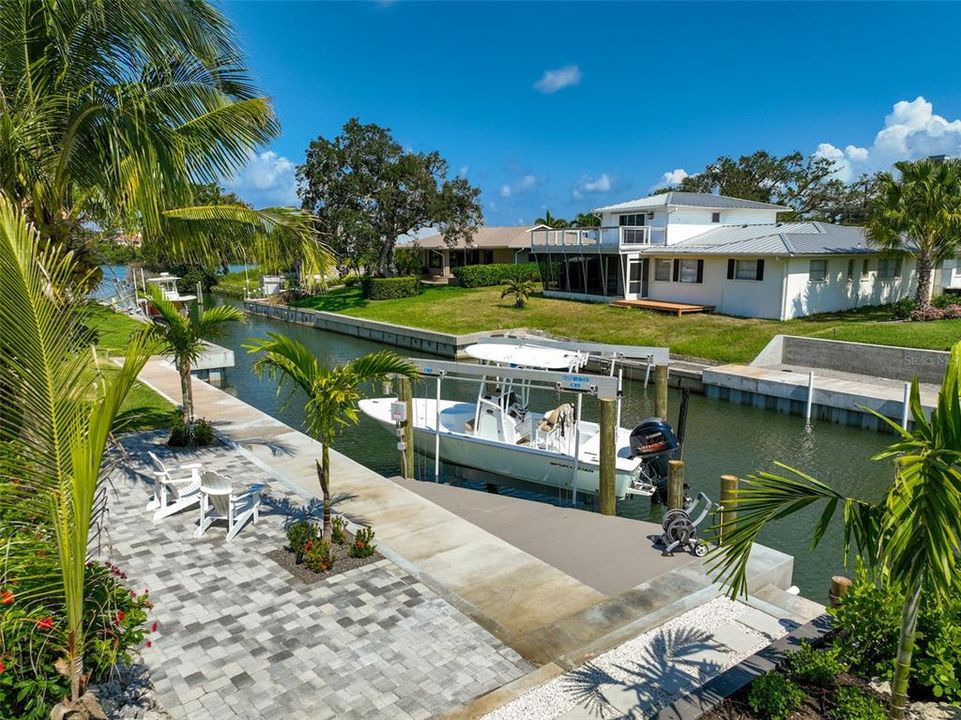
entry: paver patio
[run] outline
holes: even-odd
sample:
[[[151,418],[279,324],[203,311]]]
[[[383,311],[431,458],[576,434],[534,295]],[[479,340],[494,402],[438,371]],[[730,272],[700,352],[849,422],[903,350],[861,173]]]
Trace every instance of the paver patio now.
[[[284,523],[292,514],[284,499],[297,509],[302,501],[275,482],[242,453],[222,447],[176,452],[162,444],[163,437],[153,432],[122,439],[129,456],[128,468],[114,471],[106,529],[101,538],[101,554],[125,570],[138,592],[148,587],[155,606],[151,619],[161,623],[151,646],[142,652],[161,700],[173,717],[194,720],[259,717],[425,718],[454,708],[533,669],[516,653],[395,564],[385,559],[318,583],[308,584],[294,578],[265,554],[284,545]],[[231,544],[224,542],[225,530],[217,525],[197,540],[193,536],[200,510],[193,508],[154,524],[144,507],[150,495],[152,474],[145,461],[148,448],[172,462],[202,461],[208,467],[232,476],[237,483],[267,483],[273,503],[266,504],[258,524],[245,527]]]

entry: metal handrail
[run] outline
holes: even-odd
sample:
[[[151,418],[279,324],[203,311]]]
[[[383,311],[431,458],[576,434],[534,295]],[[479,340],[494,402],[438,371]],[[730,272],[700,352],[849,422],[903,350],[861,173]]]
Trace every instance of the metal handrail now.
[[[543,228],[531,230],[531,247],[567,247],[588,248],[601,246],[612,247],[658,244],[663,244],[663,238],[659,243],[654,240],[655,233],[663,237],[666,233],[666,228],[647,226],[605,226],[588,228],[569,228],[547,229]]]

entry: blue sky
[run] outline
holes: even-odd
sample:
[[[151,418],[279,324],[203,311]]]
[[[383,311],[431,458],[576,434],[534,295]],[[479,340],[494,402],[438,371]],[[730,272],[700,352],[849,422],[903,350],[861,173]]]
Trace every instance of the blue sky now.
[[[231,2],[221,5],[235,24],[255,79],[274,103],[284,134],[226,184],[257,205],[295,203],[293,172],[312,137],[333,137],[351,116],[388,127],[401,144],[419,151],[439,150],[455,173],[463,173],[480,188],[488,224],[528,224],[546,209],[565,217],[608,203],[644,196],[668,174],[695,173],[720,154],[735,155],[755,151],[821,153],[837,158],[843,177],[890,166],[894,160],[936,153],[961,154],[961,3],[606,3],[396,2]]]

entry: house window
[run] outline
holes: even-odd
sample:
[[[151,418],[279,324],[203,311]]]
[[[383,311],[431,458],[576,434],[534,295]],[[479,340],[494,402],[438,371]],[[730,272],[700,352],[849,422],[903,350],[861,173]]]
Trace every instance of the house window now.
[[[712,212],[711,221],[713,223],[720,223],[720,212]]]
[[[757,280],[757,272],[758,260],[737,260],[735,266],[735,278],[739,280]]]
[[[868,257],[862,260],[861,273],[861,277],[862,281],[867,280],[869,276],[869,270],[870,266]]]
[[[628,214],[619,216],[619,226],[631,226],[636,227],[645,225],[645,216],[642,212],[638,214]]]
[[[878,269],[877,274],[879,279],[892,279],[901,277],[901,262],[900,258],[881,258],[878,262]]]
[[[657,281],[671,281],[671,261],[666,259],[657,259],[655,262],[655,275],[654,279]]]
[[[852,258],[848,260],[847,273],[847,277],[848,281],[853,280],[855,271],[855,260]]]
[[[695,260],[686,260],[679,260],[679,281],[682,283],[700,283],[702,280],[701,275],[702,273],[703,261]]]
[[[824,282],[827,278],[827,259],[813,259],[810,261],[809,278],[809,282]]]
[[[439,269],[443,267],[443,257],[440,253],[436,252],[429,252],[429,267],[433,269]]]

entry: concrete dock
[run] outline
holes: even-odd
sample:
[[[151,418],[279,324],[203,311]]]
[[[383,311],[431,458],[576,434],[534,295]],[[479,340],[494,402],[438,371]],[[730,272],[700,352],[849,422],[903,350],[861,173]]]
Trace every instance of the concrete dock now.
[[[685,554],[663,559],[647,537],[660,531],[656,525],[445,486],[388,479],[335,451],[331,453],[333,491],[339,498],[335,508],[349,519],[374,527],[381,551],[534,664],[571,667],[718,595],[720,590],[705,573],[703,564]],[[210,420],[224,439],[257,463],[267,474],[306,499],[320,495],[315,466],[321,447],[315,440],[205,382],[194,381],[194,400],[198,414]],[[756,546],[748,572],[751,591],[790,586],[794,559],[772,549]],[[143,369],[141,380],[173,402],[179,397],[179,375],[165,362],[153,360]]]

